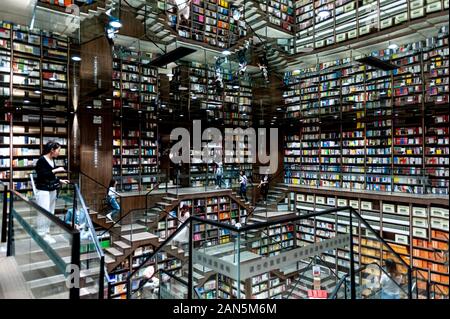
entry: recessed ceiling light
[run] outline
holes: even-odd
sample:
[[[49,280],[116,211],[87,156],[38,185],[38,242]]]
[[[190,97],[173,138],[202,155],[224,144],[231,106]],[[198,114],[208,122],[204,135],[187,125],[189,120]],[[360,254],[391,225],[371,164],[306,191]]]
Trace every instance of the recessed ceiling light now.
[[[91,109],[93,107],[89,105],[85,107],[88,109]]]
[[[184,114],[180,114],[180,117],[184,117]]]
[[[81,57],[77,55],[74,55],[70,58],[74,61],[77,62],[81,61]]]
[[[34,93],[37,94],[41,94],[41,91],[39,90],[35,90]]]
[[[229,50],[225,50],[221,53],[226,56],[231,55],[231,52]]]
[[[27,100],[22,101],[27,104],[30,103],[30,102],[31,101]]]
[[[182,91],[188,90],[188,88],[184,86],[179,86],[179,90]]]
[[[107,101],[109,102],[113,100],[110,98],[106,98],[106,102]]]
[[[277,116],[273,116],[273,119],[277,119]]]

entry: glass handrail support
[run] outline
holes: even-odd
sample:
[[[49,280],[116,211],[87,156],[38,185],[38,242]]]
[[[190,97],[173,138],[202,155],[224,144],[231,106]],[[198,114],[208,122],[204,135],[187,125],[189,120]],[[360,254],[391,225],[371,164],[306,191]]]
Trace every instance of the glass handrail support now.
[[[7,255],[14,257],[25,280],[27,287],[35,298],[78,299],[80,295],[77,272],[80,268],[80,234],[78,230],[73,229],[57,217],[51,214],[15,190],[9,190],[10,200],[7,251]]]
[[[176,259],[180,264],[179,278],[185,278],[189,285],[188,298],[201,291],[203,297],[210,298],[280,298],[296,295],[300,298],[312,298],[318,290],[331,295],[343,283],[349,288],[347,297],[355,299],[374,296],[368,289],[375,275],[380,276],[383,272],[382,268],[384,260],[391,259],[397,266],[398,271],[402,276],[402,283],[398,283],[402,298],[412,298],[411,283],[411,268],[403,258],[351,207],[339,207],[305,215],[280,218],[267,222],[261,222],[237,228],[232,225],[193,216],[173,233],[131,273],[127,280],[130,295],[136,294],[143,287],[134,283],[143,266],[155,263],[157,257],[162,262],[165,257],[160,253],[165,252],[169,255],[176,236],[187,228],[190,233],[189,239],[184,248],[184,258]],[[376,261],[363,254],[366,247],[371,247],[379,253]],[[316,261],[310,270],[305,270],[305,265],[311,258]],[[375,262],[379,270],[376,275],[375,270],[364,266]],[[300,291],[295,293],[291,292],[293,288]]]

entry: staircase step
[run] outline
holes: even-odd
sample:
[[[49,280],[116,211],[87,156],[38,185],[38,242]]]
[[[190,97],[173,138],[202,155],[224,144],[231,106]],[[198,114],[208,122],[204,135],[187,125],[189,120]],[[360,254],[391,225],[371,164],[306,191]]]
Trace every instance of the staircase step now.
[[[120,241],[114,241],[114,243],[112,244],[116,245],[122,249],[126,249],[131,248],[131,246],[124,242]]]
[[[89,269],[84,269],[80,271],[80,278],[84,278],[93,276],[98,275],[99,275],[100,271],[98,268],[93,268]]]
[[[93,295],[98,294],[98,287],[92,286],[94,287],[86,287],[80,288],[80,297],[86,297],[90,295]]]
[[[156,205],[160,205],[165,207],[169,206],[173,205],[172,204],[165,202],[157,202]]]
[[[114,261],[116,260],[108,255],[105,255],[105,263],[108,264],[116,262]]]
[[[147,240],[156,239],[159,237],[149,232],[143,232],[141,233],[133,234],[132,236],[130,235],[125,235],[120,237],[130,242],[140,241]]]
[[[115,248],[112,247],[104,249],[110,254],[116,257],[122,256],[123,254],[122,252]]]
[[[176,201],[177,199],[178,198],[168,197],[164,197],[161,199],[169,201]]]

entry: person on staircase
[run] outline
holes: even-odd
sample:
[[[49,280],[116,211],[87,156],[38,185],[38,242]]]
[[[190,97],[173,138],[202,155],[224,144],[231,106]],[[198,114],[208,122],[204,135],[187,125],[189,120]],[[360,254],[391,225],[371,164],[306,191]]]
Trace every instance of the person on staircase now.
[[[216,162],[215,169],[215,171],[216,189],[218,189],[222,187],[223,175],[223,166],[221,162]]]
[[[117,200],[117,190],[116,192],[117,181],[113,179],[112,178],[109,184],[107,196],[107,203],[111,206],[111,210],[106,216],[109,220],[114,221],[114,220],[121,209],[119,204]]]
[[[189,227],[188,225],[178,233],[173,239],[174,243],[181,249],[185,250],[186,252],[186,247],[185,247],[189,242]],[[183,205],[180,209],[180,214],[178,220],[178,228],[182,227],[183,225],[189,218],[190,217],[189,208],[187,205]]]
[[[246,192],[247,192],[247,188],[248,180],[244,170],[243,169],[240,173],[239,180],[240,188],[239,192],[239,196],[244,199],[245,199],[246,204],[249,204],[249,200],[248,200]]]
[[[57,167],[54,161],[59,155],[61,147],[59,143],[50,140],[44,147],[42,156],[37,160],[35,169],[36,173],[36,178],[35,182],[36,192],[35,196],[37,204],[53,215],[55,214],[55,209],[57,197],[57,191],[61,186],[61,184],[69,184],[69,180],[60,179],[54,174],[67,172],[63,167]],[[50,234],[50,220],[40,214],[37,216],[37,231],[40,236],[50,244],[54,244],[56,241]]]
[[[267,203],[267,199],[269,188],[269,180],[268,169],[266,172],[262,177],[258,186],[259,189],[264,201],[264,205],[265,204]]]

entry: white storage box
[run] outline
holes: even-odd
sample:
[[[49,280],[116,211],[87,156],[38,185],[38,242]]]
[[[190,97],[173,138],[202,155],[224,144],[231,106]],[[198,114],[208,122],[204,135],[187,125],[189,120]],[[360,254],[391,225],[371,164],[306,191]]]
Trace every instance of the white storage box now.
[[[347,34],[348,39],[356,38],[357,36],[357,30],[351,30],[353,31],[349,31]]]
[[[347,38],[346,33],[340,33],[342,34],[337,34],[336,37],[336,42],[341,42],[346,40]]]
[[[389,19],[382,20],[380,24],[380,28],[382,29],[390,27],[393,25],[393,19],[391,18],[387,18]]]
[[[425,16],[424,15],[424,8],[418,8],[420,9],[416,9],[412,10],[410,14],[410,18],[413,19],[421,17]]]
[[[395,211],[395,205],[391,204],[385,204],[385,202],[382,206],[382,212],[390,213],[394,213]]]
[[[355,9],[355,2],[351,2],[351,3],[345,5],[344,8],[344,12],[347,12]]]
[[[361,208],[363,209],[372,210],[372,202],[362,201],[361,202]]]
[[[348,206],[348,204],[346,199],[338,199],[338,206],[340,207],[344,206]]]
[[[401,205],[397,205],[397,213],[400,214],[405,215],[409,215],[410,213],[410,208],[409,206]]]
[[[321,41],[316,41],[315,43],[315,47],[317,48],[325,46],[325,40],[319,40]]]
[[[428,228],[428,223],[427,219],[421,218],[413,218],[413,226],[417,227]]]
[[[423,7],[424,3],[424,1],[422,0],[415,0],[410,2],[410,8],[411,10],[416,9]]]
[[[414,228],[413,226],[413,236],[423,238],[428,238],[427,233],[427,229],[421,228]]]
[[[358,200],[350,200],[349,204],[350,204],[351,207],[355,209],[359,209],[359,204]]]
[[[444,0],[444,7],[445,9],[449,9],[449,0]]]
[[[413,207],[412,210],[412,215],[415,217],[427,217],[427,208],[423,207]]]
[[[359,32],[360,35],[364,35],[370,33],[370,26],[362,26],[364,27],[360,27]]]
[[[406,244],[407,246],[408,242],[408,236],[405,235],[395,234],[395,242],[402,244]]]
[[[319,204],[325,204],[325,197],[320,196],[316,196],[316,203]]]
[[[310,203],[314,203],[314,195],[307,195],[307,197],[306,202]]]
[[[331,206],[335,206],[336,205],[336,201],[334,197],[329,198],[331,197],[327,198],[327,204]]]
[[[395,16],[395,24],[397,24],[407,21],[408,17],[407,13],[406,12]]]
[[[431,207],[430,210],[430,216],[434,217],[449,218],[449,210],[444,208],[436,207]]]
[[[305,202],[305,195],[303,194],[297,194],[296,196],[296,200],[300,202]]]
[[[441,1],[430,4],[426,6],[426,12],[429,13],[439,11],[442,9],[441,2],[439,2]]]

